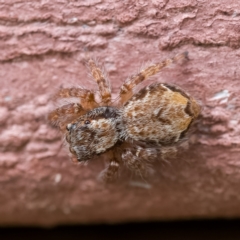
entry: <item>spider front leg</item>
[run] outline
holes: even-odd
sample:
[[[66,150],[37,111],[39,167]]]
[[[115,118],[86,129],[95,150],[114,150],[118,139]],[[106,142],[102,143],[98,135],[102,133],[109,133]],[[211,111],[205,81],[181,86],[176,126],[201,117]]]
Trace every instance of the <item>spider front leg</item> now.
[[[157,63],[150,65],[142,70],[138,73],[129,77],[126,81],[121,87],[119,97],[120,95],[119,103],[122,105],[128,101],[133,95],[133,90],[137,85],[145,80],[149,77],[154,75],[161,71],[162,69],[168,66],[174,62],[178,61],[182,59],[187,59],[187,52],[185,52],[172,57],[174,58],[167,59],[159,63]]]
[[[71,123],[75,119],[82,115],[86,112],[80,104],[75,103],[72,103],[64,105],[63,106],[58,108],[51,112],[48,116],[48,118],[53,125],[58,126],[61,131],[65,132],[67,124]]]
[[[88,65],[90,69],[91,74],[96,81],[98,85],[101,98],[101,105],[106,106],[110,104],[111,100],[111,90],[109,81],[108,81],[106,76],[104,75],[104,71],[102,70],[101,69],[93,59],[89,59],[88,61]]]
[[[98,106],[97,102],[95,101],[95,97],[93,92],[89,90],[81,88],[77,88],[74,87],[70,88],[63,88],[58,91],[55,96],[55,99],[62,98],[78,98],[83,108],[86,109],[90,110]]]

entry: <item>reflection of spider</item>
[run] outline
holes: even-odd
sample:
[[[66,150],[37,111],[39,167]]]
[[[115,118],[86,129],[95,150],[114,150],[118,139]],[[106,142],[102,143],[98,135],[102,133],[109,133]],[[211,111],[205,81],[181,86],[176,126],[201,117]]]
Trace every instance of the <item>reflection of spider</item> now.
[[[149,174],[151,170],[151,162],[155,159],[173,155],[175,151],[174,147],[181,141],[189,130],[190,126],[199,114],[200,108],[197,102],[180,88],[166,84],[156,83],[143,88],[138,93],[132,90],[140,83],[149,77],[157,73],[165,67],[178,60],[187,58],[187,53],[177,54],[173,59],[168,59],[162,62],[150,65],[142,70],[137,74],[131,76],[123,84],[120,89],[119,97],[117,102],[112,101],[111,94],[111,89],[104,73],[91,58],[87,61],[92,75],[98,84],[101,101],[96,101],[94,92],[81,88],[66,88],[60,89],[56,96],[60,98],[78,98],[80,103],[70,103],[56,109],[50,113],[49,118],[51,122],[58,126],[64,134],[74,161],[80,162],[89,160],[99,154],[106,155],[110,162],[108,166],[101,174],[102,179],[108,182],[117,179],[119,173],[119,169],[121,162],[131,170],[140,175],[145,176]]]

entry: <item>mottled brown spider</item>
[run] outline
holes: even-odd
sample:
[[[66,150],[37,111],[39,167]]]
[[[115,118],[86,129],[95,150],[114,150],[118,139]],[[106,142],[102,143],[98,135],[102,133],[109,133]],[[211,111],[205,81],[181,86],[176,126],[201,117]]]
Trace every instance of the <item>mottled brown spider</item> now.
[[[134,92],[135,87],[149,77],[157,73],[172,63],[187,58],[187,53],[183,53],[161,62],[149,65],[138,73],[129,77],[121,86],[119,96],[116,101],[112,99],[110,85],[104,73],[94,60],[88,59],[88,64],[91,74],[98,84],[100,97],[100,102],[96,101],[95,93],[90,90],[76,87],[60,89],[56,95],[57,98],[78,98],[80,103],[70,103],[56,109],[50,113],[49,118],[52,123],[58,126],[64,135],[64,138],[68,144],[73,161],[84,162],[100,155],[105,155],[109,160],[109,164],[105,170],[100,175],[104,181],[110,182],[118,178],[120,165],[123,163],[126,167],[142,177],[147,176],[151,171],[151,164],[154,160],[164,158],[169,155],[174,154],[175,151],[174,146],[178,145],[184,138],[190,127],[200,112],[200,106],[190,95],[178,87],[163,83],[155,83],[145,87],[138,91]]]

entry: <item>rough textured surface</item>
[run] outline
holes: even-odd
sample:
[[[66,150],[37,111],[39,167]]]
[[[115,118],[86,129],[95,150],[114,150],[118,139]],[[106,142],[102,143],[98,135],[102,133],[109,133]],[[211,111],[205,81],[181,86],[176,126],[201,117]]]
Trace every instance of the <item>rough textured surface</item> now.
[[[191,218],[240,217],[240,166],[239,162],[240,144],[240,115],[239,82],[240,72],[238,64],[240,53],[240,4],[236,1],[169,0],[133,1],[90,0],[86,1],[22,1],[10,0],[0,2],[0,43],[1,49],[0,80],[1,84],[0,95],[0,225],[50,225],[64,223],[120,222],[133,220],[178,219]],[[100,59],[109,73],[115,93],[127,76],[135,72],[144,62],[161,60],[187,50],[191,61],[183,65],[175,65],[157,76],[163,82],[174,83],[187,90],[202,103],[203,108],[197,131],[190,140],[193,145],[181,158],[171,161],[171,166],[156,166],[156,177],[147,183],[128,178],[116,185],[103,185],[96,180],[97,174],[104,166],[101,160],[92,162],[87,166],[74,165],[69,161],[66,150],[61,145],[61,137],[58,131],[50,126],[47,121],[47,114],[51,108],[51,96],[61,86],[77,85],[97,87],[89,82],[84,64],[85,51]]]

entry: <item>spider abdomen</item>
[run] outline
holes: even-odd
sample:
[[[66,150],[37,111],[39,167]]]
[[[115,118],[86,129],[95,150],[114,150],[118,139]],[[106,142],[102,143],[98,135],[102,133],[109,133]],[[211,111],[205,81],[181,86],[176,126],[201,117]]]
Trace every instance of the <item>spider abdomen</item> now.
[[[198,104],[184,92],[177,88],[163,84],[157,83],[142,89],[136,94],[124,105],[123,112],[123,117],[127,136],[135,140],[146,141],[152,141],[164,144],[170,144],[178,141],[181,136],[190,126],[192,122],[198,115],[200,110]]]

